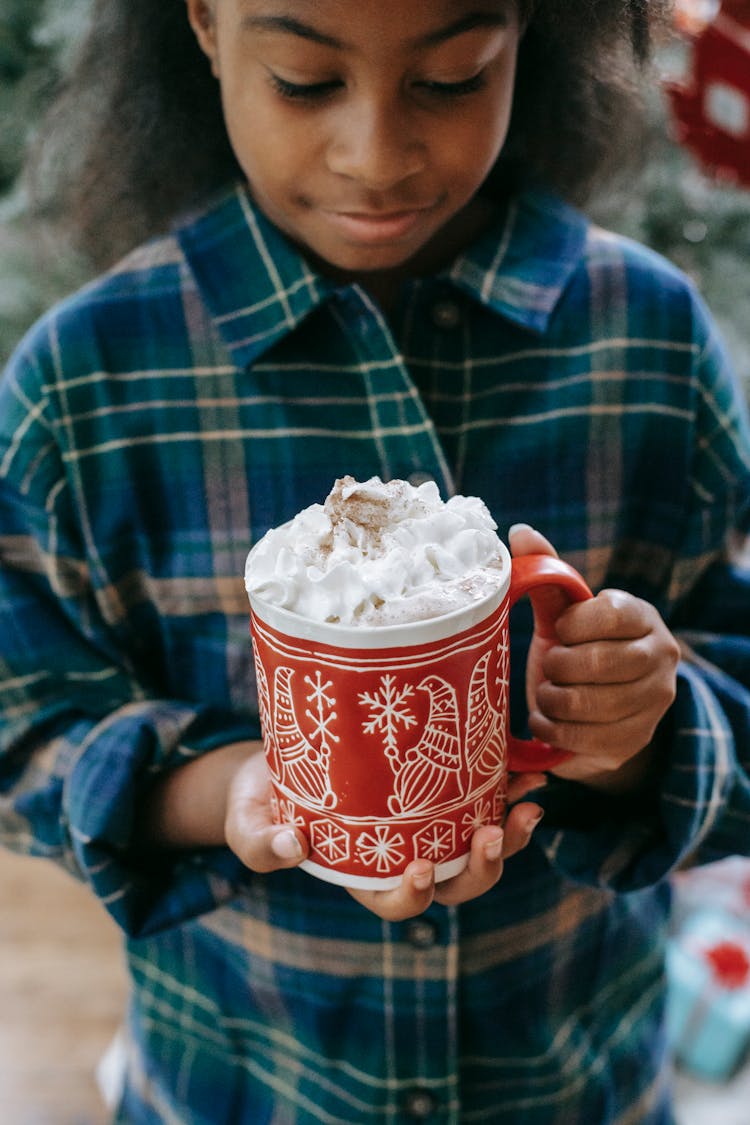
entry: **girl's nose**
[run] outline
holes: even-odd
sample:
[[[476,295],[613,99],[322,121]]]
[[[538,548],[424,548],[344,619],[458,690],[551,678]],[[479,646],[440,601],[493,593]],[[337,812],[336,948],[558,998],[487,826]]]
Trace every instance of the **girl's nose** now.
[[[328,150],[328,166],[334,173],[356,180],[369,189],[383,191],[422,171],[425,165],[424,144],[414,136],[403,114],[390,102],[376,102],[359,99],[343,107],[335,122]]]

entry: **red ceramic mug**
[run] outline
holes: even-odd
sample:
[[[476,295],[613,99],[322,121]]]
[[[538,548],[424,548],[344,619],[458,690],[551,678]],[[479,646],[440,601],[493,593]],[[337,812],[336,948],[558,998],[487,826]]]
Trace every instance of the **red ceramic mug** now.
[[[510,736],[508,713],[509,652],[508,613],[517,599],[540,587],[557,587],[574,603],[592,596],[583,578],[570,565],[550,556],[534,555],[513,559],[502,545],[505,582],[482,600],[435,619],[370,628],[315,622],[251,596],[251,625],[264,747],[271,776],[276,820],[299,826],[310,843],[309,857],[300,866],[324,880],[351,887],[385,889],[399,884],[404,868],[417,857],[435,862],[437,881],[448,879],[466,867],[472,832],[482,824],[503,821],[508,772],[546,770],[560,763],[568,755],[535,740],[525,741]],[[536,625],[542,635],[554,636],[554,618],[542,613]]]

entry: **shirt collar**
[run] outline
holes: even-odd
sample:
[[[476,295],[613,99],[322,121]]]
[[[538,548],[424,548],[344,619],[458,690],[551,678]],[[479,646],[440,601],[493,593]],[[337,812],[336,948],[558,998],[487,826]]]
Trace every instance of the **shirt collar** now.
[[[238,188],[176,232],[188,265],[214,322],[237,363],[244,367],[295,327],[338,288],[337,283],[316,273],[292,244],[253,203],[245,187]],[[588,224],[582,215],[553,196],[531,191],[510,202],[501,215],[441,276],[500,315],[535,333],[542,334],[569,278],[581,260]]]
[[[234,191],[177,231],[177,237],[202,297],[217,328],[237,363],[244,367],[294,328],[337,287],[312,270],[289,240],[263,214],[252,202],[246,189],[238,185]]]
[[[553,195],[531,190],[511,200],[496,224],[492,224],[454,263],[445,276],[481,303],[522,327],[541,335],[546,331],[549,320],[570,278],[580,263],[584,252],[589,224],[583,215]]]

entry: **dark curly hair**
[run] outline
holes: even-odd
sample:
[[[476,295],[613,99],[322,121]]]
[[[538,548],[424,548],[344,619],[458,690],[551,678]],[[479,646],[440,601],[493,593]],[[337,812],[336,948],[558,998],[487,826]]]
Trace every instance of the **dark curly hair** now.
[[[165,231],[180,212],[190,209],[240,174],[226,135],[217,84],[189,26],[183,0],[94,0],[90,31],[76,65],[50,112],[30,164],[31,193],[39,215],[62,223],[95,268],[102,268],[146,237]],[[520,46],[514,107],[507,143],[484,189],[495,198],[528,182],[544,184],[575,203],[583,202],[623,141],[625,123],[638,117],[638,71],[648,57],[655,29],[663,19],[668,0],[518,0],[521,17],[528,24]]]

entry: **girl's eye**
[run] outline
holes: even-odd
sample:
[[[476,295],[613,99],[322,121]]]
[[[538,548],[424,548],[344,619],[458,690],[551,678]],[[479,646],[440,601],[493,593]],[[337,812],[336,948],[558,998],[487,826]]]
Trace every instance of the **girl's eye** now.
[[[473,93],[483,88],[486,82],[485,71],[481,71],[465,80],[454,82],[443,82],[424,80],[418,83],[419,87],[435,97],[448,99],[453,98],[459,98]]]
[[[331,96],[344,85],[342,81],[335,79],[314,83],[295,83],[270,72],[269,76],[273,88],[284,98],[291,101],[306,102],[322,101]],[[445,82],[426,80],[415,82],[415,87],[436,98],[443,99],[454,99],[469,95],[483,88],[486,82],[484,70],[466,79],[455,82]]]
[[[271,72],[270,77],[273,88],[284,98],[294,101],[311,101],[322,100],[334,93],[342,84],[337,80],[331,80],[317,83],[303,84],[290,82]]]

